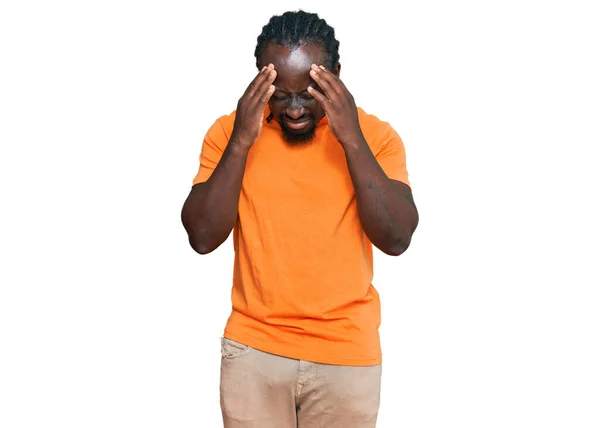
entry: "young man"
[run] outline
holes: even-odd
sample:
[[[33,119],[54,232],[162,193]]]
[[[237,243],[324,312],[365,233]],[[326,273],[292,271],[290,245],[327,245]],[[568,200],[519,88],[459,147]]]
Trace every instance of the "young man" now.
[[[207,132],[200,155],[200,168],[182,211],[182,220],[194,251],[206,255],[224,242],[233,228],[235,253],[231,315],[222,340],[221,403],[225,428],[277,428],[316,427],[375,428],[379,404],[382,359],[379,340],[380,308],[378,294],[371,284],[373,273],[372,244],[388,255],[399,255],[406,250],[419,220],[409,185],[402,140],[390,125],[356,107],[352,95],[340,79],[339,46],[332,28],[315,14],[298,11],[272,17],[259,36],[255,54],[259,72],[239,101],[235,113],[219,118]]]

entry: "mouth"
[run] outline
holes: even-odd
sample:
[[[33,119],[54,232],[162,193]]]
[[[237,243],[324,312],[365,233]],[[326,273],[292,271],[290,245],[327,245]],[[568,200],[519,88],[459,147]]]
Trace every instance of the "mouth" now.
[[[301,130],[307,127],[310,123],[310,119],[297,120],[293,120],[285,119],[285,123],[288,128],[295,130]]]

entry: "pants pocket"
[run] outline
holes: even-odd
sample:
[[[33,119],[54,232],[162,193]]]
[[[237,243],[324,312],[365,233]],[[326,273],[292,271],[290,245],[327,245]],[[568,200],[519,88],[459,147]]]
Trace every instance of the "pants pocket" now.
[[[248,346],[224,337],[221,340],[221,353],[223,358],[230,359],[237,358],[246,354],[252,349]]]

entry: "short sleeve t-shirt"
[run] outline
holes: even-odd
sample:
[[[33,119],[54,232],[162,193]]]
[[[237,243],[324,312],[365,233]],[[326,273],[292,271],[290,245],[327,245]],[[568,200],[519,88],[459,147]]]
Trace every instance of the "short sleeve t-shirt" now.
[[[373,272],[372,245],[361,228],[354,191],[343,148],[334,136],[324,118],[317,126],[315,137],[310,143],[292,145],[284,141],[278,122],[265,120],[259,137],[249,152],[241,190],[237,220],[232,233],[235,253],[232,294],[232,311],[225,328],[224,336],[262,351],[290,358],[328,364],[361,366],[381,364],[381,351],[379,339],[380,305],[378,293],[372,284]],[[409,184],[403,142],[392,126],[359,108],[359,121],[367,143],[388,178]],[[199,170],[193,183],[207,182],[218,163],[232,133],[235,116],[235,112],[218,119],[208,131],[202,146]]]

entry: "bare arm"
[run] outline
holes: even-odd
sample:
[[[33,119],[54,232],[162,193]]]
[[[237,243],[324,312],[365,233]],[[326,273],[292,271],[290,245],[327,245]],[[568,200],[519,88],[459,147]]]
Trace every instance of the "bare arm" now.
[[[249,149],[232,138],[228,144],[218,165],[207,182],[197,184],[193,186],[184,204],[182,211],[182,221],[188,236],[190,244],[195,251],[201,254],[207,254],[214,250],[224,242],[234,226],[237,216],[240,191]]]
[[[408,248],[412,235],[418,224],[418,215],[410,188],[404,183],[389,179],[379,165],[365,139],[360,127],[357,110],[353,97],[340,79],[322,66],[313,65],[310,74],[323,90],[323,94],[309,87],[310,94],[321,103],[327,115],[332,131],[344,149],[349,170],[356,196],[359,215],[363,230],[372,243],[383,252],[390,255],[399,255]]]
[[[238,206],[242,182],[249,150],[260,134],[265,107],[274,90],[272,83],[277,75],[271,64],[262,69],[250,85],[238,103],[233,132],[220,160],[209,179],[205,182],[194,185],[182,208],[181,218],[191,246],[197,253],[204,254],[212,252],[224,242],[234,226],[238,213]]]
[[[387,177],[377,162],[364,138],[354,145],[344,146],[347,161],[357,200],[357,204],[362,227],[372,243],[383,252],[390,255],[400,255],[408,248],[412,235],[418,225],[418,215],[409,186],[399,181],[391,180]]]

